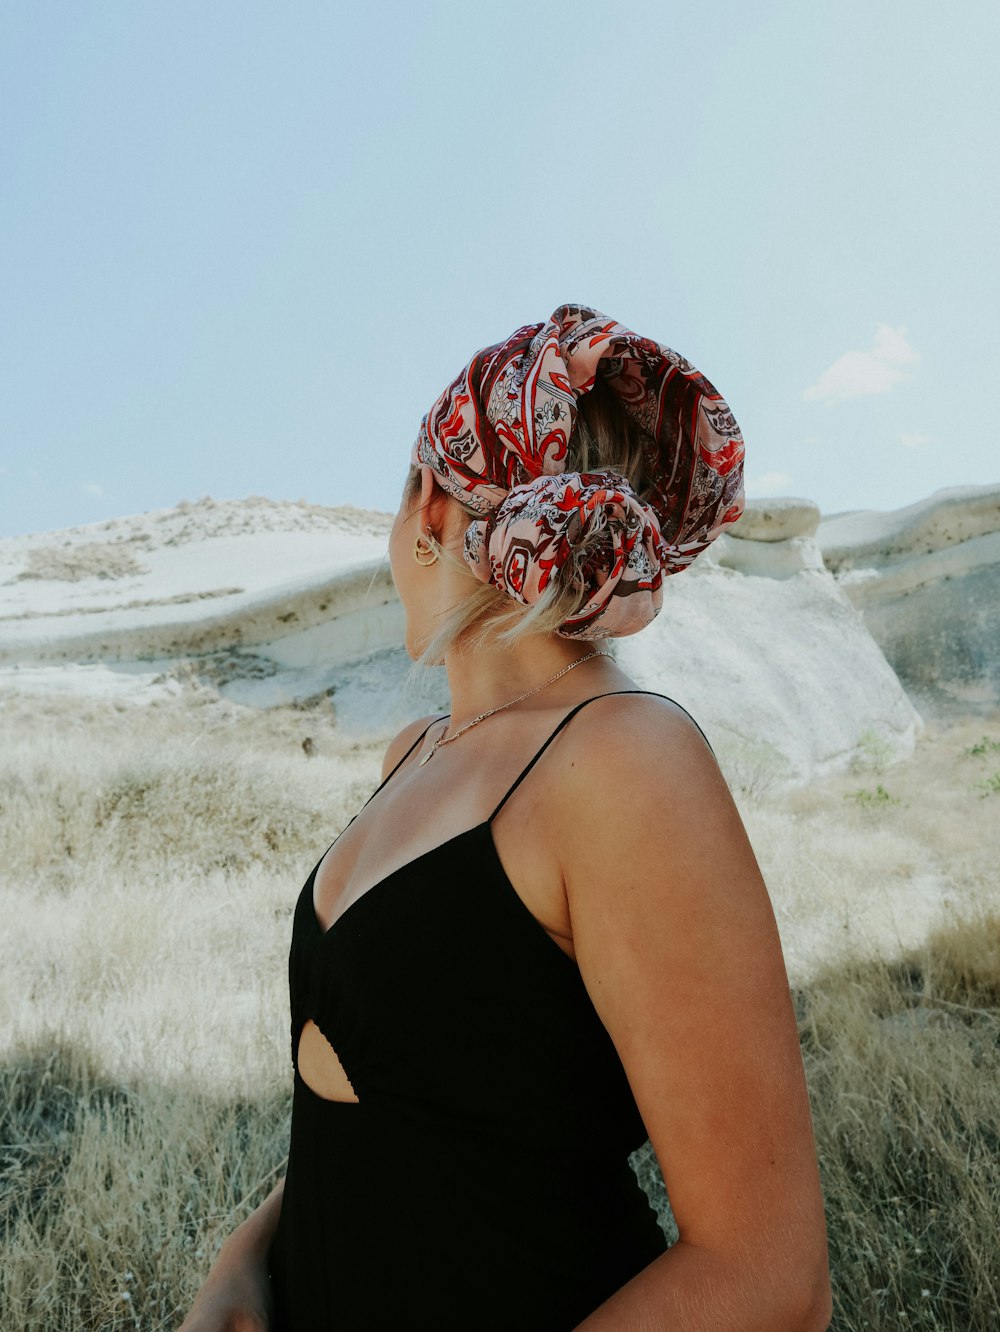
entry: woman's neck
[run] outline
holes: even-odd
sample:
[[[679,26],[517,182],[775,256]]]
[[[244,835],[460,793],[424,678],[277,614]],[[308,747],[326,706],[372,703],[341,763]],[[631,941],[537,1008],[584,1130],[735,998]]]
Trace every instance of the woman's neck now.
[[[563,676],[537,692],[538,702],[552,703],[561,695],[579,698],[584,680],[593,684],[596,689],[620,687],[625,677],[609,655],[596,655],[583,662],[593,652],[609,653],[608,644],[585,641],[574,643],[554,635],[535,635],[511,647],[490,646],[466,651],[457,646],[447,651],[444,662],[450,689],[452,726],[456,727],[541,685],[563,669]]]

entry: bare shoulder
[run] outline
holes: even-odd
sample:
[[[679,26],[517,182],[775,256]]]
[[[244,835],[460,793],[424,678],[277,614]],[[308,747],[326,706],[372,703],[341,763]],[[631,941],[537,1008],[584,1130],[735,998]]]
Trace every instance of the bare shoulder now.
[[[711,868],[717,881],[723,864],[730,873],[716,888],[723,895],[752,883],[758,897],[767,895],[743,822],[719,764],[697,720],[679,703],[661,695],[625,694],[594,699],[571,721],[561,756],[560,778],[549,795],[570,907],[580,914],[607,906],[592,872],[594,864],[626,861],[638,877],[646,871],[647,886],[634,894],[633,905],[642,912],[660,910],[668,893],[677,908],[691,884],[692,869],[704,880]]]
[[[444,715],[436,712],[417,719],[409,723],[400,730],[389,743],[385,752],[382,768],[383,781],[433,721]]]
[[[734,807],[731,794],[707,737],[697,720],[678,702],[661,694],[609,694],[591,701],[569,724],[562,752],[565,780],[559,794],[573,808],[588,807],[599,798],[604,816],[618,812],[625,816],[638,795],[659,807],[662,801],[695,789],[700,799],[711,789],[716,800]]]
[[[709,942],[703,927],[712,918],[721,930],[748,924],[747,912],[751,913],[777,973],[781,960],[774,932],[769,897],[744,824],[722,771],[697,721],[679,704],[663,696],[638,694],[600,697],[584,708],[568,727],[559,776],[549,796],[578,958],[587,980],[588,957],[595,976],[607,966],[606,947],[619,931],[624,948],[629,936],[643,936],[647,944],[668,929],[671,950]],[[687,925],[689,915],[701,921],[698,931],[677,935],[676,926]]]

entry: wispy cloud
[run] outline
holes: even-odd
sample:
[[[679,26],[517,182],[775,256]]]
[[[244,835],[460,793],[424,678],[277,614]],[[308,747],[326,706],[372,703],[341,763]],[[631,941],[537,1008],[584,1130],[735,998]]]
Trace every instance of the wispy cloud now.
[[[829,406],[855,398],[885,394],[909,376],[904,367],[921,359],[907,339],[905,326],[894,328],[881,322],[876,328],[872,348],[867,351],[848,351],[823,372],[817,381],[803,392],[803,398],[812,401],[824,401]]]
[[[918,448],[926,445],[932,442],[932,437],[926,434],[914,433],[901,433],[899,437],[900,443],[907,448]]]
[[[83,493],[96,496],[103,496],[104,492],[103,486],[95,482],[87,482],[81,484],[81,489]]]
[[[747,496],[764,498],[777,496],[788,493],[794,479],[789,473],[781,471],[773,471],[752,476],[745,477],[744,486]]]

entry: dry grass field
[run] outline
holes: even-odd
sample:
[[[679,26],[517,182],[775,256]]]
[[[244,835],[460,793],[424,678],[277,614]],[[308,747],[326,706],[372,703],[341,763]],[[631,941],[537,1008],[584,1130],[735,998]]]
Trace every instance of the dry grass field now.
[[[12,698],[2,701],[0,761],[0,1326],[7,1332],[175,1328],[222,1235],[263,1197],[282,1168],[288,1124],[290,1073],[285,965],[292,904],[313,862],[377,782],[381,751],[342,740],[327,709],[286,709],[260,714],[195,697],[139,709],[61,699]],[[720,755],[772,894],[799,1018],[826,1200],[835,1295],[834,1329],[1000,1329],[1000,874],[1000,716],[957,723],[930,723],[911,761],[887,767],[874,739],[853,771],[780,796],[758,775]],[[655,1164],[645,1157],[636,1164],[671,1225]],[[406,1244],[407,1217],[399,1207],[399,1243]]]

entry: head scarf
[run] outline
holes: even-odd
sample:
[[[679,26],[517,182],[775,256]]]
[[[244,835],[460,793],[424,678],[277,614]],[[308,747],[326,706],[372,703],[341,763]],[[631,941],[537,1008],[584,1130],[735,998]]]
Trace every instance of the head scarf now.
[[[570,562],[583,535],[598,534],[589,556],[571,566],[584,585],[584,605],[556,630],[564,637],[595,639],[632,634],[651,621],[662,606],[662,577],[684,570],[744,510],[742,434],[729,408],[710,382],[673,350],[635,333],[590,307],[563,304],[543,323],[523,326],[502,342],[478,351],[423,417],[410,461],[430,466],[442,488],[480,515],[465,532],[464,557],[474,573],[530,606]],[[566,470],[567,448],[580,397],[592,388],[600,374],[648,440],[646,457],[647,493],[641,500],[625,477],[609,471],[582,474]]]

